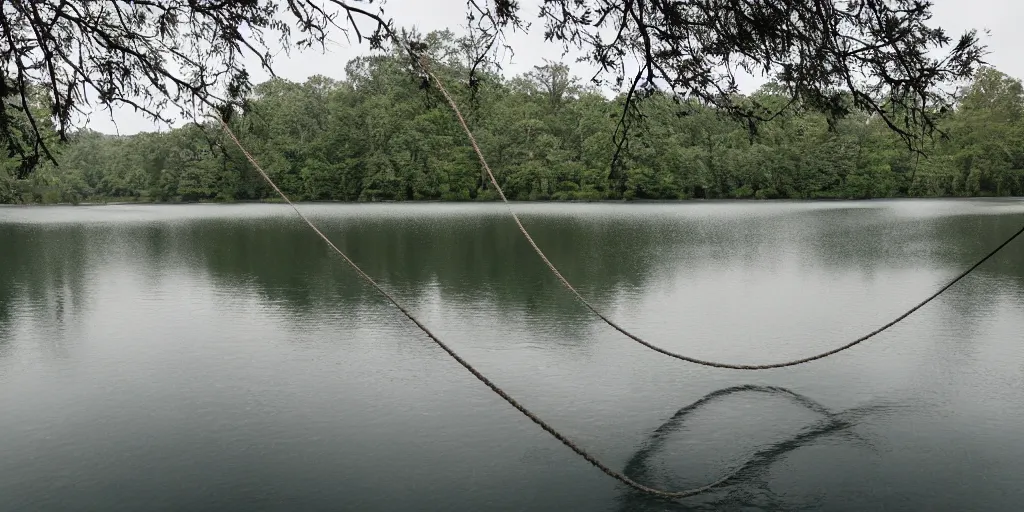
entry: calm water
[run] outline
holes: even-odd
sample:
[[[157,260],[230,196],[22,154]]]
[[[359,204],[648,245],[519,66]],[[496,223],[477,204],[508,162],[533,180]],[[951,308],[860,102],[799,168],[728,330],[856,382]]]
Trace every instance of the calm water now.
[[[499,205],[304,205],[335,241],[463,356],[533,410],[603,460],[645,483],[672,488],[700,486],[742,466],[739,478],[715,492],[676,505],[639,496],[597,471],[483,387],[370,290],[282,205],[0,208],[0,510],[594,510],[1011,510],[1024,501],[1024,240],[1015,243],[939,299],[892,330],[849,352],[800,367],[759,372],[709,369],[671,360],[631,342],[588,314],[543,267]],[[540,245],[584,295],[626,327],[674,351],[732,362],[774,362],[821,351],[871,330],[925,297],[1024,223],[1024,201],[919,201],[836,203],[699,203],[676,205],[517,205]]]

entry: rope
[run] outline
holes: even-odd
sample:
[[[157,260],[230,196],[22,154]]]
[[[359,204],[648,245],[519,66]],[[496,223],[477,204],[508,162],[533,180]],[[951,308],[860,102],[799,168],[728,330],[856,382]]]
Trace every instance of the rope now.
[[[842,346],[814,355],[784,362],[768,364],[733,364],[700,359],[676,353],[653,344],[617,324],[601,312],[583,297],[569,281],[564,277],[536,243],[514,211],[486,161],[473,134],[454,100],[437,77],[427,71],[457,116],[491,182],[522,234],[550,270],[558,279],[578,300],[603,321],[620,333],[640,344],[659,353],[684,361],[710,367],[743,370],[761,370],[794,366],[825,358],[851,348],[891,328],[939,296],[992,257],[1024,232],[1024,226],[977,262],[930,296],[891,321],[873,331]]]
[[[480,372],[440,339],[341,250],[308,218],[299,209],[275,183],[245,148],[222,118],[216,117],[225,131],[257,171],[278,194],[321,239],[378,292],[382,295],[444,351],[482,383],[528,418],[577,454],[609,476],[638,491],[661,498],[674,499],[689,497],[705,492],[722,484],[735,476],[735,472],[705,486],[682,491],[665,491],[647,486],[633,480],[622,473],[615,471],[566,437],[521,404]]]
[[[640,492],[661,498],[678,499],[697,495],[717,487],[736,476],[738,470],[708,485],[683,491],[665,491],[644,485],[609,467],[569,439],[525,407],[485,376],[442,341],[389,293],[385,290],[340,249],[308,218],[297,207],[276,184],[244,147],[224,120],[218,116],[221,126],[261,176],[317,235],[367,282],[382,295],[444,351],[482,383],[520,412],[567,447],[607,475]],[[820,359],[848,349],[892,327],[937,297],[989,259],[1024,232],[1024,227],[979,261],[931,296],[884,326],[854,341],[835,349],[812,356],[782,363],[759,365],[736,365],[702,360],[674,353],[650,343],[619,326],[586,301],[550,261],[533,239],[511,206],[482,153],[459,108],[436,75],[429,71],[421,59],[420,66],[427,75],[433,79],[458,118],[490,180],[521,232],[546,265],[568,290],[589,309],[610,326],[635,341],[653,350],[672,357],[701,365],[722,368],[753,370],[792,366]]]
[[[669,436],[685,428],[685,423],[691,415],[712,403],[740,393],[757,393],[781,397],[824,418],[799,432],[796,436],[771,443],[755,452],[733,475],[749,474],[753,471],[762,471],[768,468],[774,459],[794,449],[807,446],[807,442],[795,442],[796,440],[817,437],[832,434],[855,426],[857,422],[848,420],[848,417],[859,417],[871,413],[885,411],[894,406],[883,403],[861,406],[841,411],[835,412],[808,397],[783,387],[746,384],[716,390],[681,408],[671,417],[652,432],[648,439],[639,450],[634,453],[625,466],[624,472],[636,476],[641,476],[649,471],[648,459],[660,449]],[[848,437],[867,443],[864,438],[855,432],[849,432]]]

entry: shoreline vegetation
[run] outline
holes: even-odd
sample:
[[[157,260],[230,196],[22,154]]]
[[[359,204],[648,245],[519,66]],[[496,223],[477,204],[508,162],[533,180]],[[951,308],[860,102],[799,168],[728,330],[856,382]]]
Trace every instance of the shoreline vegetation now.
[[[780,198],[775,199],[729,198],[641,199],[576,199],[554,200],[508,200],[512,204],[674,204],[697,203],[722,203],[731,202],[754,203],[796,202],[805,203],[852,202],[862,202],[896,200],[910,201],[991,200],[999,201],[1024,202],[1024,195],[1016,196],[980,196],[884,197],[870,198],[816,198],[802,199]],[[108,201],[94,201],[45,203],[41,202],[0,204],[0,207],[97,206],[148,206],[157,205],[180,206],[211,205],[253,205],[268,204],[287,205],[283,200],[271,198],[232,200],[162,201],[142,201],[119,198]],[[385,200],[365,201],[313,200],[291,201],[297,205],[325,204],[342,205],[409,204],[500,204],[501,200],[425,200]]]
[[[509,79],[496,72],[484,73],[476,90],[463,83],[469,72],[459,55],[460,42],[448,31],[428,34],[431,47],[451,50],[435,70],[454,95],[507,197],[516,201],[578,201],[725,199],[835,200],[928,197],[1003,197],[1024,195],[1024,91],[1021,81],[990,67],[982,68],[958,95],[955,108],[940,113],[939,129],[947,135],[930,138],[916,154],[876,115],[856,110],[835,119],[801,103],[768,122],[744,125],[712,108],[655,93],[638,104],[643,117],[633,128],[619,166],[610,166],[616,149],[611,137],[623,112],[623,94],[611,99],[570,75],[568,67],[555,61]],[[276,79],[257,85],[249,97],[250,109],[229,119],[231,128],[281,189],[295,202],[488,201],[499,200],[454,116],[437,91],[409,75],[400,54],[382,54],[349,60],[343,81],[315,75],[302,84]],[[83,130],[70,135],[69,142],[56,144],[58,166],[44,161],[27,179],[14,180],[11,162],[0,159],[0,203],[24,204],[266,202],[281,201],[216,123],[190,124],[168,131],[118,136]],[[768,83],[744,98],[781,108],[790,101],[777,84]]]

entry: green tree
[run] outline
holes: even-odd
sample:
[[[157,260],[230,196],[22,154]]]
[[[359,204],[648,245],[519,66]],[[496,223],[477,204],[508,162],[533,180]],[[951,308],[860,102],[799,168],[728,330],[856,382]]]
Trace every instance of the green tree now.
[[[470,37],[459,41],[434,33],[436,40],[397,30],[382,11],[369,11],[369,1],[313,0],[165,0],[160,2],[129,0],[11,0],[0,8],[0,61],[5,71],[0,78],[0,134],[21,178],[38,165],[42,155],[54,161],[43,120],[49,118],[62,141],[73,132],[75,115],[89,110],[90,97],[99,106],[130,105],[156,119],[166,120],[165,109],[176,104],[186,118],[195,106],[227,115],[248,105],[252,74],[241,65],[246,54],[258,57],[263,68],[272,70],[272,53],[265,41],[279,40],[287,47],[324,46],[333,29],[352,33],[375,49],[403,55],[399,69],[408,75],[424,72],[415,63],[441,63],[475,87],[498,67],[495,61],[509,26],[526,29],[517,0],[467,1]],[[766,105],[738,98],[734,77],[737,70],[747,69],[773,76],[783,93],[823,111],[832,119],[847,115],[854,108],[876,114],[911,146],[917,144],[918,125],[924,133],[935,127],[935,107],[952,101],[942,93],[941,84],[971,76],[985,51],[971,30],[955,42],[940,29],[929,26],[930,0],[800,0],[785,2],[750,2],[746,0],[545,0],[540,11],[546,38],[580,49],[601,69],[601,76],[625,92],[619,108],[636,113],[636,101],[661,85],[675,97],[696,99],[752,122],[772,113]],[[275,170],[300,182],[299,166],[306,160],[295,154]],[[619,155],[634,117],[625,115],[618,120],[615,156]],[[47,111],[36,113],[31,106],[36,88],[45,92]],[[640,64],[637,73],[626,75],[635,59]],[[862,70],[869,71],[866,80],[852,79]],[[936,49],[949,50],[936,60]],[[720,178],[712,187],[721,193]],[[615,176],[620,189],[625,177]],[[549,89],[556,98],[562,89]]]
[[[608,136],[621,119],[623,95],[609,99],[565,73],[565,67],[550,61],[545,67],[507,78],[497,73],[476,88],[454,82],[451,87],[490,162],[497,181],[511,200],[677,199],[692,198],[792,199],[1024,194],[1024,97],[1020,82],[993,69],[984,69],[939,121],[948,138],[936,138],[926,148],[927,158],[911,151],[877,113],[855,110],[841,119],[833,119],[816,107],[790,98],[771,82],[748,96],[736,95],[736,103],[764,105],[781,113],[753,127],[720,108],[695,101],[683,104],[669,94],[653,93],[639,106],[644,128],[620,151]],[[352,59],[346,80],[336,81],[316,76],[300,84],[277,78],[258,85],[247,98],[249,109],[230,120],[235,132],[286,194],[298,200],[331,201],[434,200],[462,201],[498,199],[452,112],[437,94],[418,94],[421,82],[407,74],[408,59],[395,47],[391,53]],[[56,144],[58,165],[43,163],[29,179],[16,179],[17,159],[3,160],[0,201],[76,202],[85,200],[216,201],[275,199],[275,194],[213,122],[127,137],[80,131],[71,134],[67,143]],[[472,43],[444,31],[424,35],[434,46],[433,72],[448,77],[468,72]],[[621,152],[621,169],[610,166],[614,152]]]

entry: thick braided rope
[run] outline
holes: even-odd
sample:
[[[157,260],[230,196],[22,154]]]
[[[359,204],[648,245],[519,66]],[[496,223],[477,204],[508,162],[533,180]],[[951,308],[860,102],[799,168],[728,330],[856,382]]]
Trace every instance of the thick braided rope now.
[[[531,236],[514,211],[485,159],[474,136],[455,102],[438,78],[427,71],[457,116],[492,184],[523,235],[538,255],[557,278],[576,298],[604,322],[622,334],[642,345],[659,353],[681,360],[709,367],[744,370],[761,370],[793,366],[825,358],[853,347],[891,328],[939,296],[992,257],[1024,232],[1024,226],[1005,241],[933,294],[883,326],[842,346],[814,355],[789,361],[769,364],[733,364],[700,359],[676,353],[647,341],[617,324],[602,313],[582,296],[547,257]]]
[[[625,475],[610,468],[555,429],[525,407],[490,380],[435,335],[408,310],[386,291],[341,250],[309,219],[296,206],[280,189],[244,147],[223,119],[218,118],[224,130],[253,166],[264,179],[316,234],[378,292],[382,295],[444,351],[481,382],[524,415],[577,454],[609,476],[638,491],[662,498],[677,499],[697,495],[720,485],[733,477],[736,473],[731,473],[717,481],[702,487],[681,491],[664,491],[647,486],[633,480]]]

